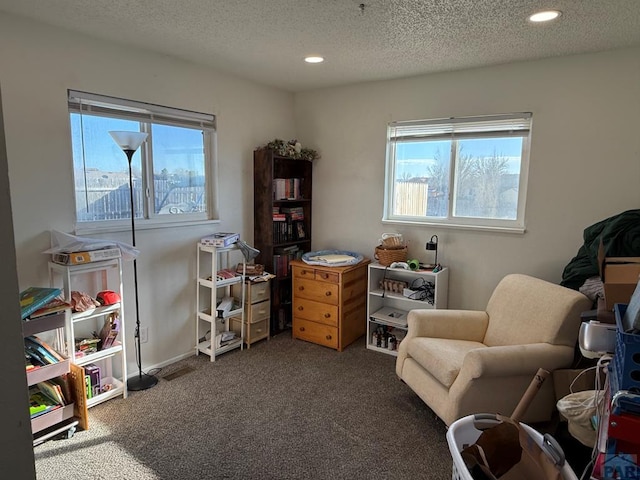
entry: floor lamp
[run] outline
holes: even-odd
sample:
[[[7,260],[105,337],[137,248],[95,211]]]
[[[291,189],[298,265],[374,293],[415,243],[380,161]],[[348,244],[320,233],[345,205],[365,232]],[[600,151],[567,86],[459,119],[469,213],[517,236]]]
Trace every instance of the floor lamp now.
[[[130,200],[131,216],[132,243],[134,247],[136,246],[135,233],[135,216],[132,173],[132,158],[134,154],[147,137],[148,133],[128,131],[110,131],[109,133],[113,139],[124,152],[128,158],[129,174]],[[139,372],[137,377],[132,377],[127,380],[127,385],[128,389],[134,391],[145,390],[156,385],[158,381],[156,377],[142,372],[139,305],[138,294],[138,288],[137,265],[135,257],[133,261],[136,320],[135,336],[137,343],[136,360]]]

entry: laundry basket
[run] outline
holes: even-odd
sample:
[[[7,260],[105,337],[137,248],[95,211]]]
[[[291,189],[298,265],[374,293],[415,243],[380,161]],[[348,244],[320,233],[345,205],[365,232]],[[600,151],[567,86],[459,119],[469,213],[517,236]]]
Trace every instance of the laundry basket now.
[[[468,470],[461,455],[462,450],[469,445],[475,444],[481,434],[483,429],[490,428],[501,422],[494,414],[477,414],[464,417],[452,423],[446,434],[446,438],[453,461],[452,474],[452,480],[473,480],[472,476]],[[564,460],[564,453],[554,440],[549,444],[549,436],[544,436],[526,424],[520,423],[526,432],[530,435],[549,457],[560,460],[563,464],[560,472],[563,480],[579,480],[572,469]],[[511,472],[507,472],[500,480],[508,478]],[[526,480],[523,476],[517,475],[518,480]]]

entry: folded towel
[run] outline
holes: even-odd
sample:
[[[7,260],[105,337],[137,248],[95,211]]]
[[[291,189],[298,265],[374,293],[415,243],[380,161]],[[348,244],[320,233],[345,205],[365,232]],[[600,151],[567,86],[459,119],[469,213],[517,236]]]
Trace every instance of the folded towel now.
[[[308,259],[315,261],[323,262],[329,264],[333,264],[352,261],[354,257],[349,255],[333,254],[328,254],[324,255],[320,255],[311,257]]]

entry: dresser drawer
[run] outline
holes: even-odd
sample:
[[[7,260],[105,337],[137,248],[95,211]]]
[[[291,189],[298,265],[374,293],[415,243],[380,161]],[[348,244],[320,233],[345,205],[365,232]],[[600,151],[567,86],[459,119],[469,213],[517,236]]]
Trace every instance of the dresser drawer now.
[[[339,283],[340,279],[340,275],[336,272],[323,270],[315,270],[315,279],[317,280],[329,282],[334,283]]]
[[[329,325],[336,326],[338,325],[338,316],[339,310],[338,306],[314,301],[296,297],[293,298],[293,315],[305,319]]]
[[[269,332],[269,322],[267,318],[263,320],[249,324],[245,323],[244,327],[245,343],[250,344],[267,337]],[[239,337],[241,333],[241,318],[237,317],[232,317],[231,320],[230,329],[234,331]]]
[[[298,318],[294,316],[292,332],[293,337],[299,339],[322,345],[336,349],[338,348],[338,328]]]
[[[338,272],[325,270],[309,267],[303,267],[293,266],[293,276],[298,278],[314,280],[324,281],[332,283],[339,283],[340,279],[340,276]]]
[[[314,280],[315,278],[315,269],[312,267],[304,267],[294,266],[292,269],[292,273],[293,277],[300,278],[304,278]]]
[[[300,278],[296,278],[294,281],[294,298],[302,298],[330,304],[334,305],[338,305],[339,301],[339,286],[336,284],[321,282]]]
[[[258,282],[256,283],[246,284],[245,298],[245,302],[250,303],[257,303],[265,300],[270,299],[270,282]],[[242,284],[234,284],[232,287],[232,295],[236,298],[241,299],[241,292]]]
[[[245,305],[246,311],[246,317],[250,323],[254,323],[262,320],[270,318],[270,311],[271,301],[264,301],[262,302],[249,305]]]
[[[256,341],[267,337],[269,332],[269,323],[268,318],[254,323],[249,324],[249,326],[245,325],[247,336],[247,343],[252,343]]]
[[[251,284],[248,290],[249,294],[246,300],[250,303],[257,303],[266,300],[270,299],[270,286],[269,282],[260,282],[258,283]]]

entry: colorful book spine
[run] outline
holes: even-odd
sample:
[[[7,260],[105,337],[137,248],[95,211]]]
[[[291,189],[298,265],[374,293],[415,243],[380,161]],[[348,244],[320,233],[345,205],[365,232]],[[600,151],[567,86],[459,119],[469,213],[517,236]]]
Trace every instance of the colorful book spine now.
[[[56,297],[61,294],[61,289],[57,288],[35,287],[29,287],[20,293],[21,318],[24,319],[30,316],[32,313],[41,308]]]

